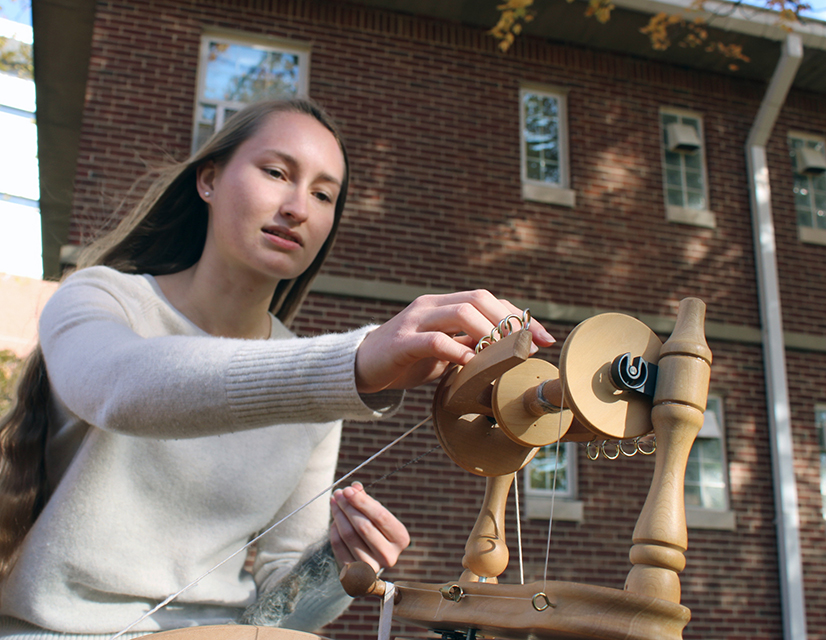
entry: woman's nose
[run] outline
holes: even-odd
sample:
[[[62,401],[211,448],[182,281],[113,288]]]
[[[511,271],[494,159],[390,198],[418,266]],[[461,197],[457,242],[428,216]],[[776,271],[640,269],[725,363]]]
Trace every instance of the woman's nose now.
[[[308,195],[304,193],[301,189],[296,188],[291,190],[288,196],[282,204],[281,211],[284,216],[298,222],[304,221],[308,215]]]

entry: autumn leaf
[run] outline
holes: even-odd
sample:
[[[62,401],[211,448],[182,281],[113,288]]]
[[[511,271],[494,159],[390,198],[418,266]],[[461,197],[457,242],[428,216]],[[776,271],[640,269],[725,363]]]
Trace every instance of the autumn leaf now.
[[[496,7],[500,12],[500,17],[497,23],[488,33],[499,40],[498,47],[502,52],[506,52],[515,40],[515,36],[521,34],[523,27],[523,23],[530,22],[533,18],[533,14],[528,10],[533,4],[535,0],[506,0],[508,1]]]
[[[688,14],[715,13],[706,8],[707,0],[693,0],[685,11],[672,14],[661,12],[652,16],[640,32],[648,36],[652,49],[660,51],[667,50],[676,41],[680,47],[691,48],[704,47],[705,52],[715,52],[733,61],[728,64],[729,70],[738,70],[738,62],[749,62],[750,58],[742,51],[742,46],[709,40],[706,17],[702,14],[688,18]],[[535,15],[528,9],[534,5],[534,0],[508,0],[496,6],[500,13],[499,23],[488,32],[499,40],[498,48],[505,53],[523,30],[523,24],[531,21]],[[765,8],[776,13],[778,25],[789,32],[797,21],[801,12],[811,9],[809,4],[800,0],[763,0]],[[602,24],[608,23],[615,5],[610,0],[588,0],[585,17],[594,17]]]

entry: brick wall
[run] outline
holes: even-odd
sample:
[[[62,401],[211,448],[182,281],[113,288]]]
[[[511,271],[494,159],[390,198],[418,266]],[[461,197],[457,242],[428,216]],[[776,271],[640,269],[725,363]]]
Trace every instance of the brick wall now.
[[[201,30],[219,27],[289,39],[312,46],[310,93],[335,115],[345,131],[353,168],[351,195],[336,249],[324,274],[447,289],[485,287],[507,296],[673,317],[680,298],[693,294],[707,301],[709,321],[759,328],[744,143],[765,88],[758,82],[673,67],[618,55],[522,38],[505,57],[480,30],[333,2],[136,0],[98,3],[70,240],[82,243],[105,225],[137,176],[165,158],[184,159],[189,150]],[[781,638],[777,555],[761,350],[756,346],[719,341],[711,344],[715,357],[711,391],[724,397],[728,457],[737,527],[733,532],[690,530],[687,568],[683,575],[683,601],[693,612],[685,638]],[[653,462],[646,459],[589,462],[580,450],[578,491],[586,509],[584,523],[554,523],[549,578],[623,587],[631,533],[649,483]],[[458,577],[464,539],[475,518],[484,482],[457,470],[439,449],[374,486],[372,491],[404,519],[414,536],[411,549],[390,576],[441,581]],[[824,250],[798,242],[785,137],[789,129],[826,133],[823,97],[792,93],[769,146],[786,329],[816,335],[824,334]],[[813,421],[813,403],[825,400],[826,364],[821,353],[789,352],[789,371],[801,512],[810,638],[824,638],[824,527],[820,509],[818,440]],[[573,209],[523,201],[520,197],[517,95],[520,81],[542,82],[568,89],[572,184],[578,203]],[[662,107],[690,108],[704,116],[711,207],[718,217],[715,230],[666,223],[663,202],[658,110]],[[296,324],[302,333],[338,330],[387,319],[402,306],[313,293]],[[375,425],[349,425],[342,446],[341,471],[347,470],[427,414],[433,387],[411,392],[402,413]],[[436,445],[428,427],[363,471],[362,481],[369,483]],[[377,605],[360,602],[326,633],[335,638],[369,638],[375,627]],[[530,521],[523,532],[528,579],[541,578],[548,523]],[[572,325],[550,325],[560,344]],[[513,561],[504,579],[514,580],[518,575]],[[558,347],[543,355],[557,363]]]

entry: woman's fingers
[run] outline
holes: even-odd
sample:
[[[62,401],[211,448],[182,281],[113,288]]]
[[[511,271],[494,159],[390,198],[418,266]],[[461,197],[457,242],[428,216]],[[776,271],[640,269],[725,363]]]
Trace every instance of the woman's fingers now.
[[[553,344],[555,340],[552,335],[548,332],[542,324],[535,319],[531,318],[529,325],[529,329],[532,334],[534,342],[538,347],[547,347]],[[524,310],[518,308],[506,300],[500,300],[504,305],[511,309],[510,313],[522,318]]]
[[[344,541],[335,520],[330,528],[330,540],[334,555],[340,568],[352,562],[357,561]],[[332,509],[334,519],[336,507],[333,506]]]
[[[478,290],[451,294],[422,296],[393,318],[370,333],[359,348],[356,360],[356,383],[360,392],[368,393],[387,388],[409,388],[428,381],[439,375],[449,363],[466,364],[473,355],[473,345],[480,339],[490,334],[500,321],[512,314],[521,318],[523,312],[507,301],[498,299],[487,291]],[[535,343],[539,346],[547,346],[553,343],[553,339],[539,322],[531,322],[531,329]]]
[[[400,554],[409,544],[409,535],[403,524],[380,503],[368,495],[358,482],[354,485],[335,492],[331,502],[333,525],[331,529],[331,541],[336,556],[340,563],[356,560],[367,562],[376,570],[394,565]]]

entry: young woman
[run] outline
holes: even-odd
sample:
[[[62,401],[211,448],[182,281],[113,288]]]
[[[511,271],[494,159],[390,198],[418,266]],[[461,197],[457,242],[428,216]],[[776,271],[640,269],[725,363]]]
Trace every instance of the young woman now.
[[[0,596],[0,637],[45,638],[69,634],[99,639],[122,631],[158,603],[219,563],[254,535],[306,503],[332,483],[342,419],[371,420],[395,410],[404,390],[436,378],[449,363],[467,363],[474,343],[515,307],[483,291],[420,298],[387,323],[342,334],[297,339],[287,328],[333,243],[346,198],[350,170],[342,140],[328,117],[311,102],[258,103],[239,113],[192,158],[163,174],[117,230],[88,253],[79,270],[64,281],[41,315],[40,345],[23,374],[17,405],[0,427],[0,553],[5,561]],[[132,637],[159,630],[239,620],[313,631],[337,616],[349,602],[336,579],[336,565],[360,558],[379,568],[392,566],[410,540],[403,525],[356,484],[307,506],[259,540],[253,575],[243,572],[243,554],[222,565],[174,601],[129,630]],[[553,340],[538,323],[531,325],[536,344],[543,347]]]

